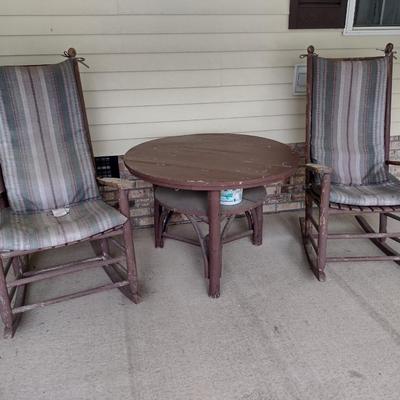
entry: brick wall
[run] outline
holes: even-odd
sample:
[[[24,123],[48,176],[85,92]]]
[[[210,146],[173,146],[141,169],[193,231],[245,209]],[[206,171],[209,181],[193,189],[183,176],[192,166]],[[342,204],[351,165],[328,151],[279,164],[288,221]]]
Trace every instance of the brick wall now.
[[[284,182],[266,187],[267,193],[264,208],[264,213],[269,213],[301,209],[304,207],[304,193],[303,189],[304,179],[304,168],[299,168],[294,176],[291,177],[288,182]],[[135,182],[136,189],[130,192],[131,215],[133,223],[135,227],[147,227],[153,225],[153,194],[152,185],[137,178],[131,175],[124,165],[120,157],[119,162],[121,178],[128,179]],[[391,160],[400,160],[400,136],[391,136]],[[300,164],[304,163],[304,144],[293,144],[288,145],[297,152],[301,156]],[[105,191],[103,195],[106,201],[113,205],[116,201],[115,192],[109,191]],[[400,177],[400,167],[391,167],[391,171],[398,177]],[[182,222],[183,218],[179,216],[174,216],[174,222]]]

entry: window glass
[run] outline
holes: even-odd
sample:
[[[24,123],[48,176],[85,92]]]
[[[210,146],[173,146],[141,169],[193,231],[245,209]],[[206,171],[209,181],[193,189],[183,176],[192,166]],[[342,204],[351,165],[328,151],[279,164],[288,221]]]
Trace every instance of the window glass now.
[[[383,14],[383,25],[388,26],[400,26],[400,1],[398,0],[386,0],[385,6]]]
[[[400,0],[357,0],[354,22],[354,27],[383,26],[400,26]]]

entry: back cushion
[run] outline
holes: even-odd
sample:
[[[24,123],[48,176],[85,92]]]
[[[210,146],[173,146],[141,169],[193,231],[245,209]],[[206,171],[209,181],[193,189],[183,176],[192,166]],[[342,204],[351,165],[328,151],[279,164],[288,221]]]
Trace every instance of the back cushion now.
[[[327,59],[315,57],[313,66],[314,72],[312,111],[311,157],[313,162],[326,165],[333,168],[332,182],[348,185],[359,185],[379,183],[386,181],[388,177],[385,164],[384,141],[385,113],[387,78],[387,59],[383,58],[359,61],[347,61]]]
[[[67,60],[59,64],[39,66],[8,66],[0,67],[0,162],[10,205],[14,212],[29,212],[49,210],[67,206],[86,200],[99,197],[89,145],[86,134],[74,71],[74,60]]]

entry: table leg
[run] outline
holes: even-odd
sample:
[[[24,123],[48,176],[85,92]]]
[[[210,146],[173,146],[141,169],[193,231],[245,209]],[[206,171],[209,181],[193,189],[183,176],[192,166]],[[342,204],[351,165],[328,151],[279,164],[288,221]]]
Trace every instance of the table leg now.
[[[209,296],[217,299],[220,295],[220,282],[222,263],[222,250],[220,226],[220,191],[208,191],[208,211],[209,233],[209,246],[208,250],[209,274]]]
[[[161,219],[162,211],[162,207],[156,198],[155,200],[154,198],[154,234],[155,246],[156,248],[163,247],[162,240],[162,223]]]
[[[258,246],[262,245],[263,235],[263,205],[261,205],[254,209],[255,213],[256,223],[256,231],[254,237],[254,244]]]

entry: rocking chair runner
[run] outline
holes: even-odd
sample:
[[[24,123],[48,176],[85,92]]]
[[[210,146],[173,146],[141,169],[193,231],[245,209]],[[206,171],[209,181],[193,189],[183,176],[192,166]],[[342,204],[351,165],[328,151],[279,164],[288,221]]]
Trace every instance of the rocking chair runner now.
[[[325,280],[325,267],[327,262],[378,261],[392,260],[400,264],[400,254],[395,251],[386,243],[388,238],[400,243],[400,232],[391,233],[387,232],[387,217],[400,220],[393,212],[400,212],[400,182],[389,173],[389,165],[400,165],[399,161],[389,161],[393,56],[393,45],[389,43],[385,48],[383,57],[342,59],[324,59],[315,54],[313,45],[308,48],[307,63],[306,173],[306,181],[305,218],[300,218],[303,241],[310,265],[317,278],[321,281]],[[327,257],[327,239],[361,239],[368,238],[387,256]],[[328,220],[330,216],[338,214],[354,214],[365,233],[352,233],[328,234]],[[379,233],[375,231],[360,214],[379,213]],[[313,217],[313,203],[316,203],[319,214],[317,218]]]
[[[129,182],[115,179],[96,179],[88,126],[75,49],[70,49],[66,52],[67,60],[59,64],[30,66],[10,66],[0,67],[0,292],[0,314],[5,326],[4,337],[13,336],[24,311],[110,289],[118,288],[134,303],[138,303],[137,277],[128,199],[128,191],[133,188]],[[32,304],[24,305],[27,284],[101,265],[112,280],[109,284]],[[38,270],[29,270],[29,255],[48,249],[72,245],[82,241],[101,242],[97,257]],[[110,186],[119,191],[119,212],[102,201],[97,184]],[[109,240],[124,254],[112,257],[109,250]],[[114,238],[123,235],[124,246]]]

